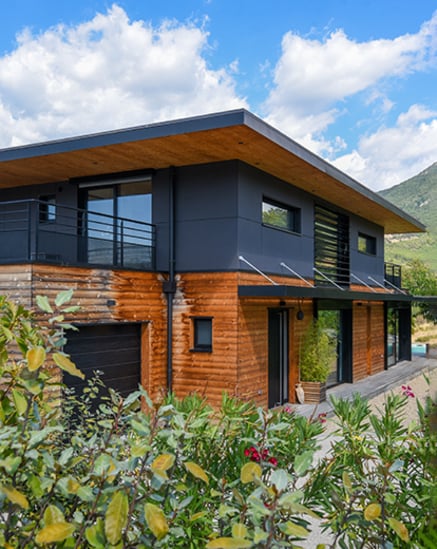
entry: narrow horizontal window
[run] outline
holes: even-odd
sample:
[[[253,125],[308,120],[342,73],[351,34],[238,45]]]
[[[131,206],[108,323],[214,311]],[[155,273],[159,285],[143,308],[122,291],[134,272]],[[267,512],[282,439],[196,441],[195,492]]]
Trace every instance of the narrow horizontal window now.
[[[205,352],[212,352],[212,317],[195,317],[192,319],[193,323],[193,346],[192,351]]]
[[[300,209],[267,199],[264,199],[262,205],[262,223],[268,226],[281,229],[292,232],[299,233],[301,232],[301,222]]]
[[[358,250],[359,252],[371,255],[376,255],[376,238],[372,236],[362,233],[358,233]]]

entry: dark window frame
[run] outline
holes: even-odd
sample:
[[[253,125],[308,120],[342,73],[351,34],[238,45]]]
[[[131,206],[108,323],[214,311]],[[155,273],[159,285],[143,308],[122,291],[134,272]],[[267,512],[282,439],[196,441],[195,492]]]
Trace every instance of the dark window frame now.
[[[377,256],[377,241],[376,237],[367,234],[359,231],[357,239],[357,248],[359,253],[361,253],[372,256]]]
[[[47,195],[39,196],[39,222],[46,224],[52,223],[56,223],[57,213],[57,205],[56,194],[51,194]]]
[[[278,201],[264,196],[262,200],[261,209],[261,217],[263,226],[283,231],[289,233],[297,235],[301,235],[301,208],[287,204]],[[278,224],[266,222],[264,219],[264,206],[265,204],[273,208],[277,208],[283,210],[287,213],[287,222],[286,226]]]
[[[193,347],[189,350],[192,352],[212,352],[213,346],[213,317],[209,316],[195,316],[191,318],[192,322],[193,336]],[[200,335],[204,336],[204,333],[200,334],[199,325],[201,323],[206,324],[208,329],[208,341],[206,342],[199,341]]]

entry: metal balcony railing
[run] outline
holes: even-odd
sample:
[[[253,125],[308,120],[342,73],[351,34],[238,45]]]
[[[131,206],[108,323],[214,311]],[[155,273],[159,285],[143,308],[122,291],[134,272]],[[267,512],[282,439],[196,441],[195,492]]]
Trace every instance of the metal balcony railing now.
[[[384,279],[387,287],[394,287],[402,290],[402,271],[401,266],[396,264],[390,263],[384,263]]]
[[[36,200],[0,202],[0,264],[31,262],[49,262],[53,264],[91,266],[116,267],[150,270],[155,269],[155,226],[133,220]]]

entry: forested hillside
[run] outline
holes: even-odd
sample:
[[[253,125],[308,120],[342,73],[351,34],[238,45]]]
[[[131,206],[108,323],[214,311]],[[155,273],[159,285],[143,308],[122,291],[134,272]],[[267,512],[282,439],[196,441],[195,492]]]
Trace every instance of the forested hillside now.
[[[386,240],[386,261],[392,261],[396,263],[403,264],[414,258],[420,259],[426,262],[428,266],[437,272],[437,161],[435,163],[417,175],[389,189],[381,191],[381,195],[426,225],[427,229],[427,234],[398,235],[388,236]]]

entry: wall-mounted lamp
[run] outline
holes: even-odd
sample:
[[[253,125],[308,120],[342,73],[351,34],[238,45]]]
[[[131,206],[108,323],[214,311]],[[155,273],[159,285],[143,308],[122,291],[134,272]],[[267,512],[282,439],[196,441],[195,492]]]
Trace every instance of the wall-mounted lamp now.
[[[107,304],[108,307],[112,307],[116,305],[116,300],[112,299],[108,299],[106,304]]]
[[[302,303],[300,299],[298,303],[299,308],[296,314],[296,319],[300,321],[302,321],[304,318],[304,313],[301,307]]]

